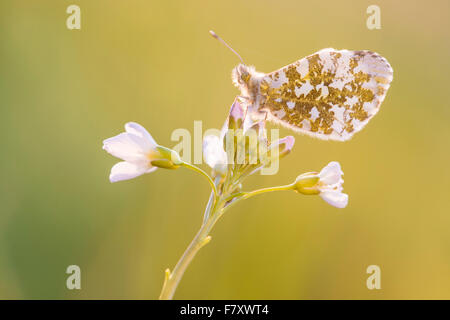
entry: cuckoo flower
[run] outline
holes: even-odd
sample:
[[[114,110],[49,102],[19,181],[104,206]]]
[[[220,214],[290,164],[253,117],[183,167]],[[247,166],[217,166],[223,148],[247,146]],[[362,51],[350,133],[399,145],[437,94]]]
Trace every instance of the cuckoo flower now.
[[[344,181],[342,178],[343,173],[338,162],[333,161],[323,168],[318,174],[313,172],[303,174],[297,177],[294,188],[298,192],[304,194],[319,194],[326,202],[335,207],[340,208],[345,208],[348,203],[348,194],[342,193],[343,189],[342,185]]]
[[[269,192],[293,190],[303,194],[319,195],[328,203],[339,208],[344,208],[348,202],[348,195],[343,193],[343,173],[338,162],[331,162],[319,172],[311,172],[299,175],[294,183],[245,191],[243,184],[246,177],[258,172],[262,174],[275,174],[278,170],[280,159],[291,152],[295,139],[291,135],[279,139],[278,131],[273,130],[268,138],[265,121],[256,115],[259,120],[255,121],[247,111],[248,106],[240,103],[237,98],[231,108],[222,130],[218,136],[212,135],[206,136],[203,141],[203,154],[205,161],[212,169],[212,174],[210,175],[195,165],[181,159],[177,152],[157,144],[150,134],[139,124],[132,122],[125,124],[125,132],[103,141],[103,148],[109,153],[123,160],[112,167],[109,181],[113,182],[131,179],[159,168],[175,169],[181,167],[195,171],[207,179],[212,189],[203,216],[202,224],[198,232],[172,271],[167,268],[160,299],[171,299],[186,269],[198,251],[211,240],[210,232],[218,220],[225,212],[238,203],[251,197]]]
[[[271,165],[290,152],[293,146],[295,139],[291,136],[270,142],[268,141],[265,126],[265,121],[253,121],[244,106],[236,99],[232,105],[228,116],[221,130],[220,138],[212,135],[204,137],[203,150],[205,160],[208,165],[213,168],[213,175],[220,174],[224,177],[228,170],[228,175],[232,177],[234,185],[242,181],[241,179]]]
[[[103,141],[103,149],[112,155],[123,160],[112,167],[109,178],[111,182],[123,181],[137,177],[143,174],[155,171],[158,167],[170,169],[178,168],[181,161],[179,155],[174,151],[158,145],[148,131],[140,125],[134,122],[130,122],[125,125],[125,132],[110,138]]]

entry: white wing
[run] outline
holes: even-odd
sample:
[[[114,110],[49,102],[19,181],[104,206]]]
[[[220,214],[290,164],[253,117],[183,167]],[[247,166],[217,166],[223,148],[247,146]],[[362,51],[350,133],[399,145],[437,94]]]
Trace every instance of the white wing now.
[[[393,78],[393,71],[386,59],[376,53],[368,51],[355,51],[328,49],[324,49],[320,51],[280,69],[266,75],[261,82],[260,91],[261,97],[260,110],[268,112],[269,119],[299,132],[307,134],[317,138],[344,141],[350,139],[355,133],[361,130],[378,111]]]

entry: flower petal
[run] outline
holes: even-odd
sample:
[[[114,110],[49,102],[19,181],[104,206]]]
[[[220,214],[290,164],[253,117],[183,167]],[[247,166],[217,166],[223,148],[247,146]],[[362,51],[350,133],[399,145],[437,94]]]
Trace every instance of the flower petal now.
[[[122,133],[118,135],[107,139],[103,141],[103,149],[112,155],[123,160],[133,162],[138,162],[145,161],[147,157],[146,156],[147,149],[145,148],[146,146],[136,139],[137,138],[133,139],[131,134],[127,133]]]
[[[111,182],[115,182],[132,179],[145,173],[149,173],[157,169],[156,167],[151,167],[141,166],[131,163],[123,161],[116,164],[112,167],[111,172],[109,178]]]
[[[271,143],[270,148],[270,149],[274,149],[275,148],[280,147],[279,154],[280,156],[284,156],[285,155],[291,151],[293,147],[295,142],[295,138],[292,136],[287,136],[283,138],[275,141]]]
[[[225,170],[227,162],[227,155],[223,148],[222,144],[222,140],[218,137],[214,135],[209,135],[204,137],[203,144],[203,156],[206,163],[212,168],[218,171],[222,172]]]
[[[230,109],[230,111],[229,118],[233,120],[233,121],[237,123],[240,119],[241,122],[244,118],[245,114],[245,110],[243,106],[241,105],[237,99],[236,98]]]
[[[127,122],[129,123],[125,124],[125,129],[128,133],[138,137],[142,139],[142,143],[145,143],[147,148],[155,148],[157,145],[157,143],[146,129],[137,123],[133,122]]]
[[[326,184],[331,185],[337,184],[343,182],[341,178],[343,174],[339,163],[335,161],[331,162],[325,167],[320,171],[319,176],[321,181]]]
[[[322,192],[320,195],[322,198],[324,200],[329,204],[335,207],[340,208],[344,208],[347,206],[348,202],[348,195],[340,192],[334,191],[325,191],[327,192]]]

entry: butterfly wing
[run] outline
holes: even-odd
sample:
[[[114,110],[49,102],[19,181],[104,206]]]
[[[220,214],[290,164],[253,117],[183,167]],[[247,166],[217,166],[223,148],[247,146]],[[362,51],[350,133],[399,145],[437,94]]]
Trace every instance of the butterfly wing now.
[[[376,53],[368,51],[355,51],[328,49],[324,49],[320,51],[280,69],[268,74],[262,79],[260,87],[260,104],[259,109],[268,113],[269,120],[277,122],[296,131],[322,139],[344,141],[349,139],[357,132],[361,130],[378,111],[393,78],[393,71],[386,59]]]

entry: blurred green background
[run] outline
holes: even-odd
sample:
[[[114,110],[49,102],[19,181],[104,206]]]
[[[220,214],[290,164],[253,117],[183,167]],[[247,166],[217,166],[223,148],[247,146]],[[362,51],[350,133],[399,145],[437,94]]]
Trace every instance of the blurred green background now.
[[[203,128],[220,128],[237,91],[231,84],[230,71],[239,62],[235,56],[207,34],[212,28],[261,72],[269,72],[325,47],[374,50],[386,57],[394,68],[394,81],[379,114],[348,143],[326,142],[298,135],[293,153],[282,161],[280,171],[276,176],[253,176],[244,189],[288,183],[304,171],[319,170],[331,160],[339,161],[345,173],[345,190],[351,198],[345,210],[333,208],[317,197],[307,197],[292,193],[273,193],[247,200],[227,213],[212,232],[213,241],[200,252],[187,271],[175,297],[181,299],[367,299],[450,298],[450,172],[448,79],[450,72],[450,5],[448,1],[233,1],[84,1],[2,1],[0,5],[0,142],[0,298],[54,299],[157,299],[162,285],[164,268],[173,267],[199,227],[210,190],[206,181],[193,172],[160,170],[134,180],[112,184],[108,180],[110,168],[117,160],[102,150],[102,140],[122,132],[124,123],[135,120],[145,126],[161,145],[175,146],[169,137],[175,128],[193,129],[193,120],[203,120]],[[73,263],[82,267],[82,290],[66,290],[66,268]],[[66,7],[73,3],[81,7],[81,30],[66,29]],[[366,267],[373,264],[381,266],[381,290],[366,289]],[[380,5],[382,30],[368,30],[366,8],[372,4]]]

